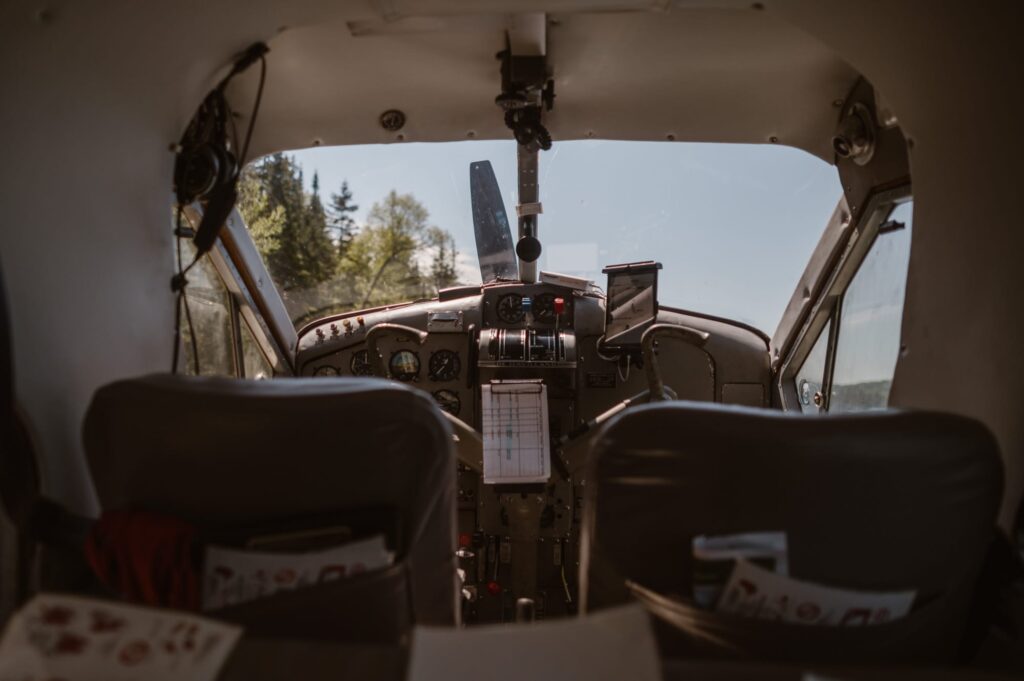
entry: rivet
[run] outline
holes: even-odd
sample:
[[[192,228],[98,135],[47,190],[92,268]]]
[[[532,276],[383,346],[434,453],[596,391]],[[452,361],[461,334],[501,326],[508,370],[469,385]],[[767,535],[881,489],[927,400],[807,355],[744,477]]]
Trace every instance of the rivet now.
[[[778,143],[779,142],[779,138],[775,136],[771,136],[769,139],[770,142],[774,144]]]

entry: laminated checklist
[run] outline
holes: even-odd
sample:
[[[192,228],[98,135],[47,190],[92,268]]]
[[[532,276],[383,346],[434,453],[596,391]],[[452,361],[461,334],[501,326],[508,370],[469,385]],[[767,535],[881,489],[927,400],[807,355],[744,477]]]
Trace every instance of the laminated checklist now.
[[[508,484],[546,482],[551,476],[550,439],[546,385],[539,381],[504,381],[482,385],[481,398],[483,446],[483,480],[485,484]]]

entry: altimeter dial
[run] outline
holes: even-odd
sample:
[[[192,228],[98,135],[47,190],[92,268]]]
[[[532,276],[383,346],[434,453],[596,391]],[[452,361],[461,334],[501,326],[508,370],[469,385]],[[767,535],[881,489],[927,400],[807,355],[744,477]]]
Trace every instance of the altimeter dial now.
[[[439,382],[444,382],[457,379],[461,368],[461,364],[459,356],[457,352],[446,349],[435,351],[430,357],[428,367],[430,379]]]

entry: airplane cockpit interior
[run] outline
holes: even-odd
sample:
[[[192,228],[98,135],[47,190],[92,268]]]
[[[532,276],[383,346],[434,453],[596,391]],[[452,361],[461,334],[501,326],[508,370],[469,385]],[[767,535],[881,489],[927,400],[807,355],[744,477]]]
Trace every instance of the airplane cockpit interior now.
[[[1024,672],[1024,448],[1019,190],[1024,174],[1013,147],[1024,112],[1020,7],[1016,2],[644,0],[408,0],[133,3],[9,0],[0,10],[0,120],[5,133],[0,244],[0,361],[3,365],[0,447],[0,680],[499,679],[771,680],[1008,679]]]

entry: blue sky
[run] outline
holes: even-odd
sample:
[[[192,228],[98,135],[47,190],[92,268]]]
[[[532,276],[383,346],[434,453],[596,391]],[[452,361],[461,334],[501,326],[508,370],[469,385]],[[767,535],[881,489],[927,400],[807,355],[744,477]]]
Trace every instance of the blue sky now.
[[[658,260],[664,264],[659,285],[659,302],[745,321],[771,335],[842,192],[835,168],[801,150],[779,146],[585,140],[555,143],[540,159],[541,195],[544,211],[540,219],[541,269],[588,276],[604,287],[603,265],[641,260]],[[465,142],[374,145],[308,149],[293,153],[305,172],[306,189],[317,171],[324,202],[346,179],[360,208],[355,217],[360,223],[371,205],[392,190],[412,194],[429,209],[431,223],[451,232],[460,252],[460,274],[464,280],[479,281],[469,195],[469,163],[490,159],[504,195],[508,216],[515,216],[515,144],[511,141],[469,141]]]

